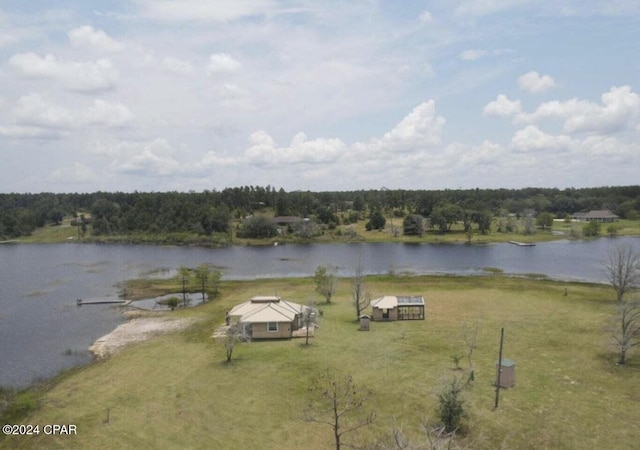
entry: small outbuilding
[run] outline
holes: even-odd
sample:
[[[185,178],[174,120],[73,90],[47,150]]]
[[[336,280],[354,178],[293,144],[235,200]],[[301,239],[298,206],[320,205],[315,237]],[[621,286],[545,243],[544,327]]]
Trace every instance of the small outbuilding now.
[[[385,296],[373,300],[371,303],[372,309],[372,320],[377,321],[415,320],[425,320],[425,302],[423,296]]]

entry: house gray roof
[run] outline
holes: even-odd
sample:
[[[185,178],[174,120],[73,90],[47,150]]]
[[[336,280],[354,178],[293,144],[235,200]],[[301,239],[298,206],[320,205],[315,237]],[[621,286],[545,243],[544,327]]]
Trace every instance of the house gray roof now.
[[[290,322],[295,320],[296,315],[301,314],[306,307],[305,306],[283,300],[279,297],[261,296],[257,296],[248,301],[235,306],[229,313],[230,316],[238,317],[239,322],[244,323],[284,322]]]
[[[424,306],[425,302],[423,296],[385,296],[372,300],[371,305],[373,308],[384,309],[392,309],[398,306]]]
[[[575,218],[588,219],[603,219],[607,218],[616,219],[620,217],[613,213],[609,210],[592,210],[588,212],[579,212],[574,214]]]

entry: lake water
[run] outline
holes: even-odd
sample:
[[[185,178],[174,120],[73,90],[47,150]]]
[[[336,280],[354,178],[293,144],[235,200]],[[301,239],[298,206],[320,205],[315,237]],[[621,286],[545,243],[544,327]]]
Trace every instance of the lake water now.
[[[623,237],[614,239],[605,238],[589,241],[558,241],[538,244],[532,247],[520,247],[510,244],[475,245],[470,246],[457,244],[417,245],[388,243],[376,244],[322,244],[219,248],[140,246],[83,244],[0,245],[0,386],[23,387],[39,379],[50,377],[67,368],[91,361],[91,356],[87,349],[96,339],[108,333],[123,321],[120,308],[102,305],[76,307],[76,300],[118,299],[116,284],[126,279],[172,271],[181,266],[194,267],[201,263],[207,263],[220,268],[225,279],[243,279],[311,276],[318,265],[335,265],[340,276],[352,276],[356,262],[360,260],[366,274],[406,273],[417,274],[482,274],[486,268],[497,268],[511,274],[543,274],[556,279],[603,282],[602,263],[609,251],[618,244],[631,244],[640,250],[640,239]]]

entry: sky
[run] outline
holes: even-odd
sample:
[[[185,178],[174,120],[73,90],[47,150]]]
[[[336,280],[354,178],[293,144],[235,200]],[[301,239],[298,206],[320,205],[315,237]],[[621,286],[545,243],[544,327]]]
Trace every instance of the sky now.
[[[0,11],[0,192],[199,191],[246,185],[313,191],[372,189],[440,189],[610,186],[640,183],[640,3],[636,0],[440,0],[428,1],[400,0],[121,0],[90,2],[79,0],[1,0]]]

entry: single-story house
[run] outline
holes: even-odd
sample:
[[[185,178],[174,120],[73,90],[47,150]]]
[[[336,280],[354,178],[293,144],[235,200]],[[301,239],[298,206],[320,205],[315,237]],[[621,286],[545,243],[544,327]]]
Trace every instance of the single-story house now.
[[[291,339],[293,331],[303,327],[303,313],[308,307],[284,300],[276,296],[256,296],[245,302],[235,306],[228,314],[231,320],[244,326],[245,333],[252,339]]]
[[[425,320],[425,302],[423,296],[385,296],[372,300],[371,304],[372,308],[372,319],[376,321],[414,320]]]
[[[619,216],[613,213],[609,210],[592,210],[588,212],[577,212],[572,215],[572,220],[577,221],[584,221],[588,222],[592,221],[603,222],[613,222],[619,220]]]

